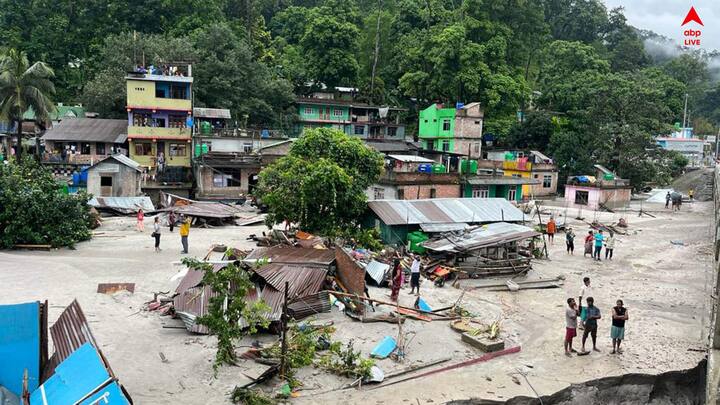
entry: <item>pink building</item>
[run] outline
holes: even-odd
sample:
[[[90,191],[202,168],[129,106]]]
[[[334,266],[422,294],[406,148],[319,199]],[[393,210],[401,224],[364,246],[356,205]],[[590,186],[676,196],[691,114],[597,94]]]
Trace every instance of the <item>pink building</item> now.
[[[565,199],[568,207],[579,208],[585,208],[593,210],[604,208],[614,209],[624,207],[630,204],[632,188],[629,184],[628,180],[619,178],[612,172],[606,168],[600,165],[594,165],[597,171],[596,176],[571,176],[568,181],[565,187]]]

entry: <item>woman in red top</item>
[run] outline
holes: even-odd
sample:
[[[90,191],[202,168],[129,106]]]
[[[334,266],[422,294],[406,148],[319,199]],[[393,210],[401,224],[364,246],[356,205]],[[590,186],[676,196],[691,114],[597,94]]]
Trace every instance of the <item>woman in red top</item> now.
[[[587,254],[591,254],[592,256],[593,242],[594,238],[592,230],[590,230],[584,241],[584,256],[585,258]]]
[[[139,209],[137,215],[137,222],[136,229],[141,232],[145,231],[144,230],[144,213],[142,209]]]
[[[392,276],[392,280],[391,301],[397,302],[400,290],[402,286],[402,268],[400,264],[400,259],[395,258],[394,263]]]

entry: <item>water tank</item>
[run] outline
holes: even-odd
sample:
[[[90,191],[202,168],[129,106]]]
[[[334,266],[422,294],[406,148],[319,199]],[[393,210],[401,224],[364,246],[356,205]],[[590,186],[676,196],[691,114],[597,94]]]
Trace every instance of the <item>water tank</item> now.
[[[614,174],[610,173],[605,173],[603,177],[604,180],[611,181],[615,179],[615,178]]]
[[[80,184],[80,173],[76,172],[75,171],[72,175],[72,184],[77,186],[78,185]]]
[[[478,170],[478,161],[476,160],[469,160],[469,168],[468,173],[476,174]]]
[[[408,233],[407,239],[408,237],[409,246],[408,250],[412,252],[419,253],[424,253],[426,249],[418,244],[422,243],[430,238],[427,235],[420,231],[415,231],[415,232]]]
[[[208,144],[202,144],[201,147],[201,154],[206,154],[210,151],[209,150]]]
[[[506,152],[505,155],[505,160],[508,161],[514,161],[515,159],[515,155],[511,152]]]
[[[418,171],[424,173],[431,173],[432,171],[432,165],[430,164],[420,164],[418,167]]]
[[[208,135],[212,133],[212,127],[211,123],[207,121],[204,121],[200,123],[200,128],[201,134],[206,135]]]
[[[200,144],[196,144],[195,147],[195,157],[199,157],[201,154],[201,146]]]
[[[460,164],[460,173],[469,173],[469,169],[468,160],[466,159],[461,159]]]
[[[432,167],[432,172],[435,173],[444,173],[446,172],[446,168],[445,165],[441,164],[434,164]]]

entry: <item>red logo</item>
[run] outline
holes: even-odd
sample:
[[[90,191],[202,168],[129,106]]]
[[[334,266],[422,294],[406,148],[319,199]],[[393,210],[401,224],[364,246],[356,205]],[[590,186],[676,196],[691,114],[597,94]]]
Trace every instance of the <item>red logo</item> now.
[[[682,26],[690,22],[695,22],[701,25],[701,26],[705,26],[704,25],[702,21],[693,6],[692,5],[684,20],[681,25]]]
[[[700,46],[700,37],[702,33],[700,29],[694,29],[690,28],[683,31],[684,39],[683,46]],[[695,8],[691,6],[691,7],[681,25],[684,26],[690,22],[694,22],[704,27],[704,25]]]

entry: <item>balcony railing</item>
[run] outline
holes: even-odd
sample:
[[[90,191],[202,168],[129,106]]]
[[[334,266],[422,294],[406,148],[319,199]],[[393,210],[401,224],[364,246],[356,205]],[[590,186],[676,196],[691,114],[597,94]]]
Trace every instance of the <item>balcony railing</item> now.
[[[510,161],[503,161],[503,169],[507,170],[511,170],[528,171],[532,170],[532,163],[528,162]]]
[[[160,139],[164,138],[169,139],[185,138],[189,139],[193,131],[189,128],[173,128],[153,127],[131,126],[128,129],[128,138],[135,138]]]
[[[63,157],[61,154],[47,153],[43,155],[42,160],[45,163],[65,164],[82,165],[91,165],[110,156],[109,154],[68,154]]]

